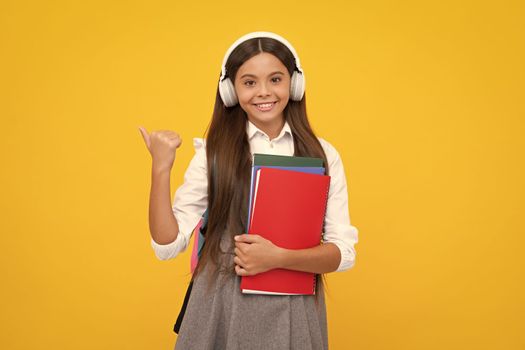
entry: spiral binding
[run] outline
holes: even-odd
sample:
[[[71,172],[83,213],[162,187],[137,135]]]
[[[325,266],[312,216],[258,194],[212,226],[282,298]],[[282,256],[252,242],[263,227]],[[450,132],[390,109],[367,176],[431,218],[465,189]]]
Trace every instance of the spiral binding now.
[[[321,234],[321,238],[322,238],[322,234],[325,224],[326,213],[330,186],[331,176],[329,176],[330,180],[328,184],[328,186],[326,194],[324,209],[324,213],[323,220],[321,224],[321,231],[320,229]],[[314,296],[315,294],[317,279],[317,275],[319,274],[314,274],[313,292]]]

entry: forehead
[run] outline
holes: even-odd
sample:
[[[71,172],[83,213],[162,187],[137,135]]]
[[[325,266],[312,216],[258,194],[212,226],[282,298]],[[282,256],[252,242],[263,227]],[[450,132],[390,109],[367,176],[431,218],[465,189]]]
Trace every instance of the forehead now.
[[[269,53],[264,52],[256,55],[252,57],[243,63],[239,68],[237,74],[238,78],[244,74],[251,74],[257,76],[265,76],[271,73],[276,71],[280,71],[286,74],[287,70],[283,63],[275,56]]]

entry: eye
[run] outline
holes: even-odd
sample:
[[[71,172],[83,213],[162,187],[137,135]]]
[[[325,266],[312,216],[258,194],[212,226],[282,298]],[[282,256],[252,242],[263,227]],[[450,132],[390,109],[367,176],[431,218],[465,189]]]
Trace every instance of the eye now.
[[[271,79],[273,80],[271,81],[277,82],[281,81],[281,78],[279,77],[275,77]],[[277,81],[274,80],[277,79]]]
[[[252,80],[248,80],[244,82],[244,85],[250,86],[254,86],[251,84],[248,83],[254,83],[254,81]]]

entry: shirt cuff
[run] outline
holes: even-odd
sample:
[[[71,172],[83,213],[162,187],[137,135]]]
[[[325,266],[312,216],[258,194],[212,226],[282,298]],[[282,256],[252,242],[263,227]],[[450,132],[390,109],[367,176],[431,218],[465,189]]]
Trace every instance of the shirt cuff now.
[[[345,271],[351,268],[355,265],[355,256],[356,258],[355,249],[352,247],[348,247],[342,243],[337,241],[331,241],[325,243],[332,243],[336,245],[339,249],[341,253],[341,258],[340,263],[336,271],[334,272],[340,272]]]
[[[176,239],[172,242],[167,244],[160,244],[156,242],[151,237],[151,245],[154,250],[155,254],[159,260],[167,260],[175,257],[182,251],[183,251],[186,246],[185,242],[184,235],[179,232]]]

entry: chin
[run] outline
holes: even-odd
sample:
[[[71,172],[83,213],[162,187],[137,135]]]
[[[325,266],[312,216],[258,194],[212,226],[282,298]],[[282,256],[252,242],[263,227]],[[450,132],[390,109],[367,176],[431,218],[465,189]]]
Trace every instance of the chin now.
[[[263,116],[255,114],[250,114],[250,117],[251,119],[263,124],[272,123],[278,121],[280,121],[285,118],[284,117],[280,112],[279,114],[269,115],[265,116],[264,114]]]

